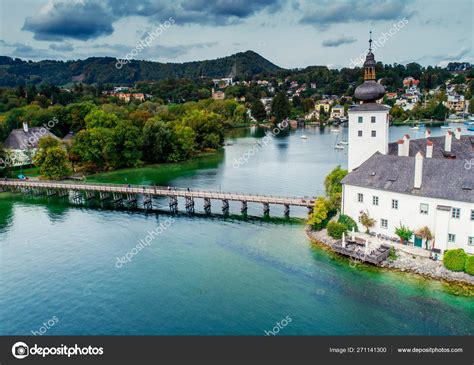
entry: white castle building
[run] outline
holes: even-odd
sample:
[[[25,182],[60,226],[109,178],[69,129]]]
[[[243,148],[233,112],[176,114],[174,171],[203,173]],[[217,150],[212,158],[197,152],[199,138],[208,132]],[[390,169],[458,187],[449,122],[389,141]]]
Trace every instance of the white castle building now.
[[[348,162],[349,173],[343,180],[342,213],[357,220],[363,210],[376,220],[375,226],[370,229],[374,233],[396,238],[395,229],[403,224],[415,232],[421,228],[428,227],[434,237],[431,242],[423,242],[415,233],[410,242],[416,246],[430,249],[434,248],[443,252],[448,249],[463,248],[467,253],[474,254],[474,164],[470,163],[474,156],[474,136],[462,136],[459,128],[454,132],[448,131],[445,137],[431,137],[429,129],[425,134],[425,138],[413,140],[407,135],[395,143],[389,143],[389,107],[376,102],[385,95],[385,88],[376,81],[374,56],[370,48],[364,66],[364,83],[358,86],[354,96],[362,102],[349,111]]]

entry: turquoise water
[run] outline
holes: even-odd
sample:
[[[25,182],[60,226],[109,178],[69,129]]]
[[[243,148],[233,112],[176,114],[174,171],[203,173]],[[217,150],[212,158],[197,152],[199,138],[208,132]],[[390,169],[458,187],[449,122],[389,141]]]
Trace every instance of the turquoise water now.
[[[217,214],[211,217],[180,215],[172,216],[163,211],[152,213],[117,211],[98,206],[75,206],[57,198],[27,197],[3,193],[0,198],[0,334],[28,335],[56,315],[59,321],[46,331],[48,335],[137,335],[142,334],[263,335],[288,315],[292,320],[279,334],[284,335],[408,335],[412,334],[449,335],[474,334],[474,306],[472,298],[457,294],[455,287],[405,274],[388,272],[365,266],[351,267],[347,261],[312,245],[304,234],[304,226],[296,221],[224,218]],[[228,137],[225,152],[182,164],[121,171],[91,177],[92,181],[142,183],[231,191],[243,191],[281,195],[315,195],[321,190],[324,177],[336,164],[346,162],[345,153],[332,148],[337,137],[326,130],[313,129],[274,139],[237,169],[232,163],[262,138],[262,134],[237,131]],[[117,267],[117,257],[123,256],[161,224],[159,235],[121,267]],[[250,214],[261,215],[261,206],[251,206]],[[167,202],[158,200],[154,204],[164,210]],[[393,139],[407,131],[393,129]],[[304,216],[305,210],[294,210],[291,215]],[[220,204],[214,201],[213,211],[219,214]],[[281,216],[280,211],[272,208],[271,215]],[[240,208],[231,205],[231,212],[237,214]],[[299,138],[303,132],[310,138],[306,141]]]

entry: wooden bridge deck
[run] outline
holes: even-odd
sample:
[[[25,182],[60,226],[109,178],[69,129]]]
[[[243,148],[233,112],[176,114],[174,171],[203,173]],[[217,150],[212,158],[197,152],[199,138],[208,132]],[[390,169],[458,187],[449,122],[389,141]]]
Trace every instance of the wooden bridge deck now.
[[[197,190],[177,189],[169,189],[166,187],[133,185],[129,186],[116,184],[84,183],[57,181],[53,182],[48,181],[16,180],[0,180],[0,187],[8,187],[40,189],[62,190],[84,192],[110,193],[115,194],[146,195],[154,197],[181,197],[191,199],[207,199],[227,201],[253,202],[258,203],[291,206],[298,206],[310,208],[314,206],[315,197],[284,197],[252,194],[221,192]]]

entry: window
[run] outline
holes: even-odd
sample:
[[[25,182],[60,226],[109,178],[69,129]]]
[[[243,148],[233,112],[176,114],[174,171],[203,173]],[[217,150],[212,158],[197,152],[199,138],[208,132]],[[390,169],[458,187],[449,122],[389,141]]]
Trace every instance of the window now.
[[[425,204],[421,203],[420,206],[420,214],[428,214],[429,205],[427,204]]]
[[[473,220],[474,222],[474,210],[471,210],[471,220]]]
[[[363,131],[359,130],[358,132],[358,136],[361,137],[363,136]]]
[[[384,219],[381,219],[381,228],[387,229],[388,227],[388,220]]]
[[[460,208],[452,208],[452,218],[459,219],[460,217],[460,210],[461,212]]]
[[[373,205],[378,206],[379,204],[379,197],[377,196],[373,196]]]
[[[376,122],[376,118],[377,117],[373,116],[371,118],[371,123],[375,123]]]
[[[474,246],[474,237],[470,236],[472,237],[468,237],[468,245],[470,246]]]
[[[358,194],[358,202],[362,203],[363,201],[363,194],[359,193]]]
[[[371,131],[371,136],[374,137],[376,137],[376,131],[374,130]]]
[[[358,123],[363,123],[363,118],[364,117],[360,116],[358,118]]]
[[[393,199],[392,202],[392,209],[398,209],[398,200]]]
[[[454,234],[448,234],[448,242],[451,243],[455,243],[456,235]]]

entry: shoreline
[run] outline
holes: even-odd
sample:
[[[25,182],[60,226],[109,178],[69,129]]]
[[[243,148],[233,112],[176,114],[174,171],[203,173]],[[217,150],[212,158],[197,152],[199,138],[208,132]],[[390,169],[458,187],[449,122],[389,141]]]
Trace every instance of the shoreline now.
[[[413,255],[396,249],[397,259],[393,261],[389,259],[382,261],[380,266],[374,265],[370,266],[383,270],[387,270],[412,274],[427,279],[435,280],[451,284],[454,284],[465,287],[470,291],[474,291],[474,276],[461,272],[455,272],[448,270],[443,266],[442,261],[435,261],[422,257]],[[337,240],[327,236],[325,229],[320,231],[313,231],[309,226],[305,226],[305,231],[306,235],[312,242],[321,246],[327,250],[342,257],[345,257],[349,260],[346,256],[340,255],[329,246]],[[363,262],[369,266],[370,264]]]

